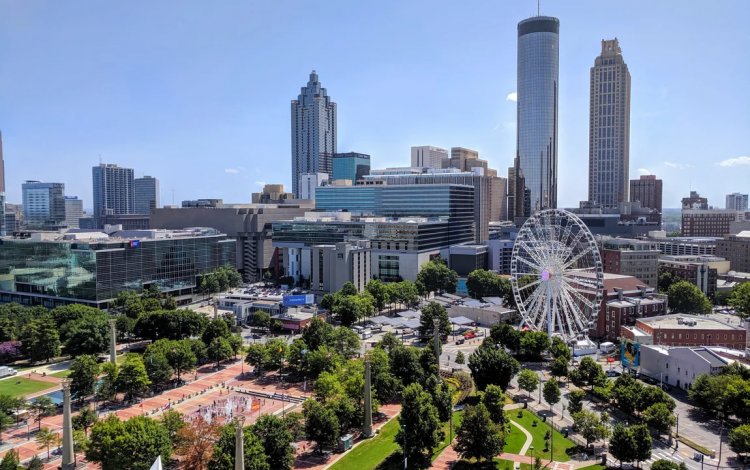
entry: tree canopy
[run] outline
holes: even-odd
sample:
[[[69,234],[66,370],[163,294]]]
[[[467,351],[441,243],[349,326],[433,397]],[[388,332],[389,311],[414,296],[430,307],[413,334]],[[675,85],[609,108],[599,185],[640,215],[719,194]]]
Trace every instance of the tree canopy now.
[[[670,285],[667,291],[669,309],[674,312],[689,314],[707,314],[711,312],[712,304],[708,298],[696,285],[686,281],[679,281]]]
[[[458,278],[457,273],[449,268],[442,260],[437,259],[429,261],[422,266],[417,276],[416,282],[422,286],[427,293],[431,292],[444,293],[442,292],[454,293],[456,289]]]

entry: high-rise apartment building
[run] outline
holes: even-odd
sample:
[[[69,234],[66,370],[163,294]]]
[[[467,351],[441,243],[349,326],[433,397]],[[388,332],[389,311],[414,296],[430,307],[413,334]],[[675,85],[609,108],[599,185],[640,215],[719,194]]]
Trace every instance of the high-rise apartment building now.
[[[354,183],[370,172],[370,155],[353,152],[337,153],[332,156],[332,180],[350,180]]]
[[[450,157],[448,152],[446,149],[430,146],[415,146],[411,148],[411,167],[416,168],[431,168],[438,169],[443,168],[443,162],[448,160]]]
[[[26,181],[22,186],[22,193],[24,217],[27,226],[35,228],[53,228],[63,224],[65,220],[65,210],[64,187],[64,183],[48,183],[36,181]]]
[[[336,105],[327,94],[326,89],[321,86],[317,73],[313,69],[306,86],[301,88],[301,92],[296,100],[292,100],[291,105],[292,175],[293,194],[299,195],[299,179],[302,174],[321,172],[331,174],[332,170],[332,156],[336,152],[337,110]]]
[[[655,175],[642,175],[636,180],[630,180],[630,201],[635,202],[637,201],[641,203],[641,207],[655,209],[662,213],[662,179],[657,179]]]
[[[552,17],[538,16],[521,21],[518,25],[517,77],[517,154],[520,171],[516,171],[516,177],[523,177],[525,182],[524,194],[528,188],[530,207],[521,211],[527,214],[541,209],[557,207],[558,119],[559,73],[559,19]],[[520,201],[516,195],[516,205]]]
[[[159,207],[160,203],[160,197],[159,182],[156,178],[149,176],[144,176],[143,178],[134,178],[134,211],[138,214],[150,214],[152,210]]]
[[[627,65],[624,61],[617,38],[610,40],[602,40],[602,52],[595,60],[595,64],[590,71],[590,121],[589,144],[589,185],[588,200],[604,208],[617,208],[619,203],[628,201],[630,116],[630,100],[631,78]]]
[[[65,212],[65,219],[64,224],[69,228],[80,228],[80,219],[83,218],[83,201],[76,196],[64,196]]]
[[[108,215],[134,214],[134,171],[130,168],[121,168],[114,164],[100,164],[92,168],[93,200],[94,217],[98,218]]]
[[[740,211],[744,211],[748,210],[748,194],[743,194],[735,192],[726,196],[726,209],[728,209]]]

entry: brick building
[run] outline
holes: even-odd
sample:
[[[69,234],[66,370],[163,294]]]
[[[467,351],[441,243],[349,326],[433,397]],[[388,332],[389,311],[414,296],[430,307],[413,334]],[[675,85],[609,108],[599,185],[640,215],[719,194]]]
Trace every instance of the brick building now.
[[[659,260],[659,272],[668,272],[675,276],[698,286],[704,294],[712,298],[715,296],[717,288],[717,280],[719,274],[725,274],[729,271],[730,263],[723,258],[715,256],[666,255],[662,255]]]
[[[667,312],[667,301],[666,296],[656,293],[655,288],[647,286],[640,280],[632,276],[604,273],[604,290],[595,329],[591,331],[591,336],[603,340],[615,341],[619,338],[622,326],[626,325],[633,326],[639,318],[663,315]]]
[[[717,242],[716,254],[729,260],[731,269],[735,271],[744,272],[750,272],[750,231],[743,231],[735,235],[730,235]]]
[[[657,287],[660,251],[653,242],[620,238],[614,239],[606,239],[602,242],[600,251],[602,259],[603,267],[605,273],[621,274],[636,277],[651,287]]]
[[[621,326],[621,336],[636,343],[669,346],[719,346],[728,348],[745,350],[747,343],[747,332],[744,328],[705,316],[677,314],[673,314],[651,318],[636,319],[635,326]]]
[[[681,233],[683,237],[722,237],[732,232],[730,226],[732,222],[743,220],[748,217],[746,213],[722,209],[683,209],[681,215]]]

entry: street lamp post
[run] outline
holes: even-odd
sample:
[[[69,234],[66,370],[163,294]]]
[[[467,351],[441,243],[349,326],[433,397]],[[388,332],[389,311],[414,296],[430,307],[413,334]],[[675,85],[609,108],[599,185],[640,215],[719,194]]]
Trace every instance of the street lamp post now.
[[[404,446],[403,450],[404,456],[404,470],[407,470],[407,451],[406,430],[406,425],[405,423],[402,427],[404,439]]]
[[[723,442],[722,438],[723,432],[723,422],[724,414],[722,410],[720,410],[718,414],[718,416],[720,420],[720,427],[719,440],[720,442],[717,468],[721,468],[722,450]]]

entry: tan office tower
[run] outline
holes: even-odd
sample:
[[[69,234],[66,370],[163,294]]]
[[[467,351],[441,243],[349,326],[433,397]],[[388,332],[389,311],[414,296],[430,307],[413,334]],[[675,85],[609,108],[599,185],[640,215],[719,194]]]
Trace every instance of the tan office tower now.
[[[663,184],[661,179],[657,179],[656,175],[642,175],[636,180],[630,180],[630,202],[640,201],[642,207],[655,209],[662,213],[662,190]]]
[[[589,183],[588,201],[606,208],[616,208],[620,202],[628,202],[630,115],[630,99],[631,79],[628,68],[623,59],[617,38],[610,40],[602,40],[602,52],[595,60],[595,64],[590,71]]]

